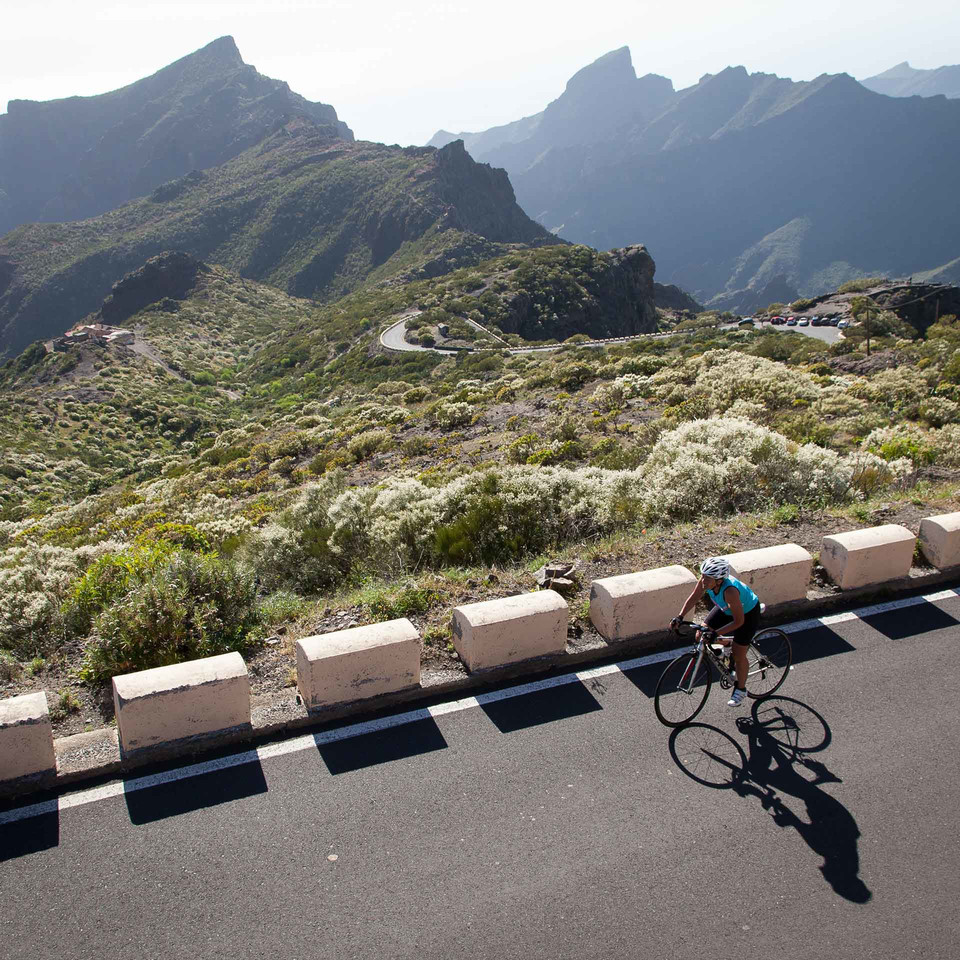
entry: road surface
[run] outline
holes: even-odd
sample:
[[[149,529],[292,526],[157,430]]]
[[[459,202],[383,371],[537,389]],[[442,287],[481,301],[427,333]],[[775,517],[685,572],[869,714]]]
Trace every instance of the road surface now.
[[[672,736],[655,719],[650,697],[663,663],[611,665],[567,676],[262,747],[206,774],[180,769],[149,780],[107,785],[65,796],[37,816],[16,809],[0,815],[0,937],[7,960],[110,958],[430,958],[628,960],[645,957],[694,958],[954,958],[959,944],[957,807],[960,795],[960,726],[957,722],[960,592],[951,589],[894,609],[833,616],[792,631],[797,662],[778,698],[732,711],[716,686],[697,725]]]

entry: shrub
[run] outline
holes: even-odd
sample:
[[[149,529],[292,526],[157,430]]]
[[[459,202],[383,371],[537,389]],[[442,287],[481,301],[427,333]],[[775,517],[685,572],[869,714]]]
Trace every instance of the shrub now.
[[[430,391],[423,387],[415,387],[404,392],[402,398],[404,404],[411,405],[421,402],[430,396]]]
[[[919,415],[922,420],[932,427],[941,427],[947,424],[960,422],[960,403],[940,396],[931,396],[922,401],[919,406]]]
[[[99,553],[97,549],[83,548],[73,550],[45,545],[29,545],[8,550],[0,556],[0,644],[24,658],[42,654],[56,646],[65,637],[61,608],[78,576]],[[118,546],[111,543],[99,551]]]
[[[505,451],[505,455],[508,462],[515,464],[522,464],[527,462],[529,458],[537,449],[541,442],[540,437],[535,434],[525,434],[510,443]]]
[[[938,464],[949,467],[960,467],[960,424],[949,424],[934,433],[931,439]]]
[[[838,287],[838,293],[862,293],[885,281],[885,277],[861,277],[845,282]]]
[[[301,593],[311,593],[332,583],[344,570],[343,564],[331,548],[329,541],[334,527],[328,515],[331,505],[343,493],[344,481],[341,472],[334,470],[329,472],[319,481],[304,488],[297,500],[273,522],[251,533],[240,550],[241,561],[259,580],[262,588],[271,591],[293,589]]]
[[[166,522],[151,527],[137,536],[135,543],[139,545],[162,543],[178,546],[184,549],[201,552],[210,552],[211,546],[209,541],[202,531],[189,524],[170,522]]]
[[[842,500],[849,488],[850,471],[837,454],[812,445],[798,446],[779,434],[749,421],[731,418],[687,422],[662,436],[639,472],[648,492],[646,499],[647,509],[652,518],[691,518],[707,510],[718,512],[744,511],[779,502],[820,503]]]
[[[876,454],[884,460],[890,461],[906,458],[916,465],[933,462],[936,458],[936,449],[924,432],[909,424],[874,429],[863,442],[863,448]]]
[[[5,650],[0,650],[0,682],[10,682],[18,679],[22,672],[22,667],[13,654]]]
[[[95,620],[100,613],[150,576],[167,562],[176,549],[171,542],[146,540],[122,551],[107,553],[96,560],[76,583],[61,607],[61,615],[68,635],[78,637],[86,636]]]
[[[791,303],[790,307],[792,311],[797,312],[803,311],[811,307],[815,302],[815,300],[811,298],[799,298]]]
[[[348,442],[347,449],[351,456],[359,463],[366,459],[374,453],[387,449],[393,445],[393,437],[387,430],[370,430],[355,437]]]
[[[251,644],[250,631],[260,622],[254,580],[230,562],[178,550],[166,563],[143,576],[140,582],[121,599],[105,609],[95,621],[96,638],[88,645],[79,676],[86,683],[104,683],[116,674],[146,669],[248,648]]]
[[[462,402],[442,402],[437,405],[433,412],[433,418],[438,427],[446,430],[469,423],[472,418],[472,412],[469,404]]]

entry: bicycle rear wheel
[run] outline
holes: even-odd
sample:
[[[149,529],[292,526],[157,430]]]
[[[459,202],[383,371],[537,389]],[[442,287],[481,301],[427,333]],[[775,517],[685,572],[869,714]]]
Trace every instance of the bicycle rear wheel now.
[[[759,700],[771,695],[780,688],[787,676],[792,662],[792,649],[788,635],[781,630],[772,627],[758,632],[751,641],[747,654],[748,663],[747,692],[750,697]]]
[[[676,658],[666,668],[661,676],[656,689],[654,704],[657,717],[665,725],[672,727],[682,726],[697,716],[707,699],[712,680],[709,664],[704,655],[697,666],[697,653],[689,653]]]

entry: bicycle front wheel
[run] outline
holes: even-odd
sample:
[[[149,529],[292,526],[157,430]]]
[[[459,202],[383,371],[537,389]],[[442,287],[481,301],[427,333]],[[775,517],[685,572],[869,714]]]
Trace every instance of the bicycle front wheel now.
[[[709,665],[704,655],[697,664],[697,653],[683,654],[671,662],[661,676],[656,689],[654,704],[657,717],[664,724],[671,727],[680,727],[694,719],[703,707],[709,693],[712,678]]]
[[[757,633],[750,643],[747,654],[748,663],[747,692],[752,699],[763,699],[773,694],[785,681],[792,662],[792,649],[788,635],[781,630],[773,628],[768,628]]]

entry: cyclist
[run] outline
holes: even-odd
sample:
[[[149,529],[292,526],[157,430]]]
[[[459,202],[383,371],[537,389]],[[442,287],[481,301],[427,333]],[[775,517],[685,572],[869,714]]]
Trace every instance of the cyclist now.
[[[731,663],[735,670],[735,685],[727,706],[738,707],[746,697],[747,661],[747,648],[759,625],[761,606],[759,599],[750,587],[730,575],[730,563],[722,557],[709,557],[700,564],[701,577],[676,618],[670,624],[675,628],[706,594],[714,605],[704,622],[714,632],[726,627],[728,633],[718,638],[723,646],[731,646],[732,639]]]

